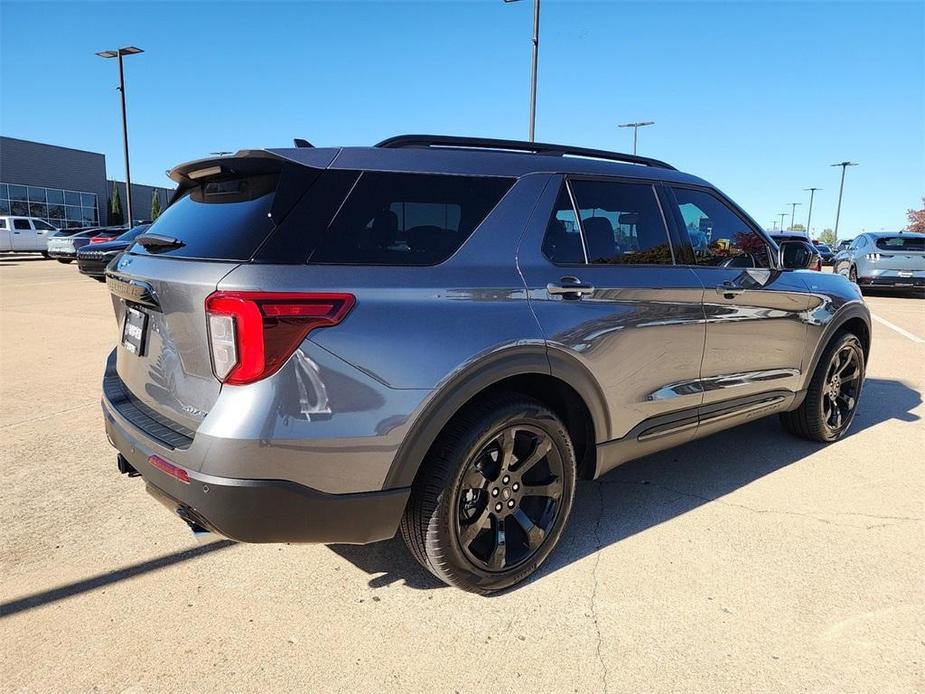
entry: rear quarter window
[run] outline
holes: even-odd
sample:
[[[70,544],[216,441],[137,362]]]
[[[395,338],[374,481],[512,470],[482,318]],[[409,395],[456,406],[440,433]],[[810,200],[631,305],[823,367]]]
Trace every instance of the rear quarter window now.
[[[322,264],[393,265],[426,266],[443,262],[460,247],[511,187],[514,180],[507,178],[379,172],[362,172],[340,209],[318,239],[307,262]]]

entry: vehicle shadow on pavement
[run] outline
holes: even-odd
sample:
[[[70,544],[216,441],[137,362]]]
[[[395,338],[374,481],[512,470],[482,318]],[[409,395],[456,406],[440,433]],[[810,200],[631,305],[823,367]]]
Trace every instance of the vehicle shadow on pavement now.
[[[50,259],[47,259],[40,255],[30,256],[8,255],[2,255],[0,258],[0,267],[12,267],[17,265],[21,262],[32,262],[36,261],[51,262]]]
[[[558,547],[540,569],[516,590],[611,545],[718,499],[758,479],[806,458],[826,446],[787,435],[775,417],[769,417],[670,450],[626,463],[596,481],[579,482],[571,519]],[[375,588],[401,582],[412,588],[425,589],[446,587],[411,557],[399,536],[391,540],[365,546],[329,545],[330,549],[370,575],[369,586]],[[885,421],[916,422],[921,418],[912,412],[922,401],[920,393],[899,381],[869,378],[865,383],[861,404],[846,441],[863,431]]]

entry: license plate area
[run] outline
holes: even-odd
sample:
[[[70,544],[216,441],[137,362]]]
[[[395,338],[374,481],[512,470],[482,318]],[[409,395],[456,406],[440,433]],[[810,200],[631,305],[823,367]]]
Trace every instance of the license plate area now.
[[[123,347],[129,352],[138,356],[142,356],[145,350],[149,317],[148,313],[141,309],[126,304],[124,317],[121,342]]]

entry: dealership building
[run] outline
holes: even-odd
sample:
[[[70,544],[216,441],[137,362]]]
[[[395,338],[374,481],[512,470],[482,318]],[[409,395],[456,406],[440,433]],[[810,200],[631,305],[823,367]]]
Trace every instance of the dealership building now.
[[[127,214],[124,182],[117,182],[107,177],[105,155],[93,152],[0,136],[0,216],[9,214],[41,218],[59,228],[109,224],[108,215],[113,186],[118,187],[123,214]],[[149,218],[153,196],[158,196],[163,210],[173,195],[173,189],[132,183],[133,216],[137,219]]]

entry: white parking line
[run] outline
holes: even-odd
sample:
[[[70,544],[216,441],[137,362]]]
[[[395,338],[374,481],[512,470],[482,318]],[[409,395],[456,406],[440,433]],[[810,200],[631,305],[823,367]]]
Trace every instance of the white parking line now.
[[[875,314],[871,314],[871,317],[876,321],[916,343],[925,344],[925,340],[913,334],[898,326]]]

